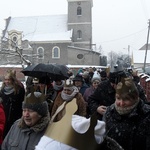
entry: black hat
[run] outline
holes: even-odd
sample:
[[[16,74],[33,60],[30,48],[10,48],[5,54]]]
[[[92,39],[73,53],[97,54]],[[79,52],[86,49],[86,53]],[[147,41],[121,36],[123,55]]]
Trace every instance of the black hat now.
[[[73,81],[80,81],[84,82],[84,80],[82,76],[77,74],[73,79]]]

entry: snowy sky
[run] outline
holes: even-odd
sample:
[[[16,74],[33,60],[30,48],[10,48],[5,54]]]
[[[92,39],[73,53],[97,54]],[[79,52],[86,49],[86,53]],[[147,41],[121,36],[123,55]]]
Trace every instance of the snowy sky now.
[[[148,26],[148,19],[150,19],[150,0],[93,0],[92,16],[93,20],[93,44],[97,44],[97,48],[101,46],[103,53],[106,54],[111,51],[122,52],[128,54],[128,45],[130,45],[130,54],[132,51],[136,51],[140,48],[145,44],[147,40]],[[14,17],[23,16],[37,16],[41,15],[62,14],[67,14],[67,0],[1,0],[0,17],[0,29],[2,30],[4,27],[4,19],[10,16]]]

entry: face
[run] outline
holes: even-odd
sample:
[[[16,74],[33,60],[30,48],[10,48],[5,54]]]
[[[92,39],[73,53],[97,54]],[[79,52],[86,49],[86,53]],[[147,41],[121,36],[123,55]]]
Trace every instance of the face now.
[[[116,93],[116,98],[115,102],[116,106],[117,106],[121,108],[126,108],[134,105],[135,102],[133,100],[129,99],[123,99],[117,94]]]
[[[63,89],[64,93],[68,95],[70,95],[74,92],[72,90],[68,89]]]
[[[55,82],[56,85],[61,85],[62,83],[62,81],[60,80],[56,81]]]
[[[5,85],[7,85],[8,86],[12,84],[12,80],[10,78],[6,77],[5,77],[4,81]]]
[[[92,86],[96,89],[100,83],[98,80],[94,80],[92,84]]]
[[[30,127],[34,126],[40,119],[41,117],[38,113],[30,109],[24,108],[23,111],[23,119],[26,125]]]
[[[82,85],[82,81],[75,81],[74,83],[76,87],[81,87]]]

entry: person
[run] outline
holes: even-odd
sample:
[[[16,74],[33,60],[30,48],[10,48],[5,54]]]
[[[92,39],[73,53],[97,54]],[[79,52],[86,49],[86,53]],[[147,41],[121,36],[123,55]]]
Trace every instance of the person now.
[[[84,80],[84,81],[89,88],[91,85],[91,81],[88,71],[84,71],[82,75],[82,76]]]
[[[131,78],[122,78],[120,82],[118,83],[116,88],[115,103],[110,106],[108,106],[103,118],[106,124],[106,135],[114,139],[122,146],[124,150],[149,150],[150,148],[150,126],[149,128],[150,122],[150,106],[144,103],[139,97],[138,89],[137,88],[134,82]]]
[[[2,105],[3,105],[6,118],[6,121],[4,133],[4,137],[5,137],[13,123],[18,119],[21,117],[22,113],[22,103],[24,99],[25,93],[25,89],[23,85],[16,77],[16,72],[13,70],[8,70],[5,76],[4,75],[4,79],[0,93],[0,97],[2,98]]]
[[[2,150],[10,150],[14,149],[25,150],[34,150],[41,137],[43,136],[47,127],[49,123],[50,118],[48,109],[48,105],[46,101],[45,95],[39,92],[34,92],[34,89],[32,92],[27,95],[22,104],[22,109],[23,109],[22,113],[22,117],[14,123],[6,136],[2,144]]]
[[[4,109],[2,104],[2,100],[0,97],[0,150],[1,150],[1,145],[3,141],[3,137],[4,129],[6,121],[6,119]]]
[[[115,89],[116,85],[118,82],[120,78],[120,77],[125,75],[123,71],[119,71],[115,72],[110,72],[109,76],[109,80],[102,81],[101,84],[100,83],[98,87],[94,92],[94,93],[89,96],[88,99],[88,106],[91,114],[95,113],[96,111],[99,119],[100,120],[102,120],[102,117],[106,110],[106,107],[109,106],[115,102]]]
[[[85,83],[83,78],[82,75],[77,74],[73,79],[73,83],[75,87],[76,86],[77,87],[79,91],[82,95],[83,96],[85,91],[89,86]]]
[[[100,71],[101,81],[108,80],[107,74],[105,70],[101,70],[103,71]]]
[[[101,81],[101,79],[99,73],[95,72],[91,81],[91,86],[85,90],[83,97],[87,104],[87,117],[89,117],[91,115],[90,112],[88,105],[88,99],[90,95],[92,95],[97,88]]]
[[[65,82],[62,92],[59,93],[54,102],[51,113],[51,121],[53,117],[54,119],[53,121],[57,122],[58,121],[63,117],[65,108],[64,110],[66,104],[74,99],[78,100],[77,101],[78,108],[76,112],[74,113],[81,116],[86,116],[86,105],[84,100],[82,96],[77,87],[74,86],[72,80],[69,79]],[[63,109],[59,112],[55,118],[54,118],[56,111],[58,108],[59,107],[63,105],[64,103],[64,105]]]
[[[64,84],[64,80],[62,80],[58,78],[54,80],[56,81],[53,82],[53,86],[54,92],[52,100],[54,101],[59,93],[63,90]]]

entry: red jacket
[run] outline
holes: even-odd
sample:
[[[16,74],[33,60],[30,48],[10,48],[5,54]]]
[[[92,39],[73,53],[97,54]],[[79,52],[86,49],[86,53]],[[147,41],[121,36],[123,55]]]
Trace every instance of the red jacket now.
[[[3,139],[3,135],[5,124],[6,119],[5,116],[4,109],[2,104],[0,104],[0,146],[2,143]]]

